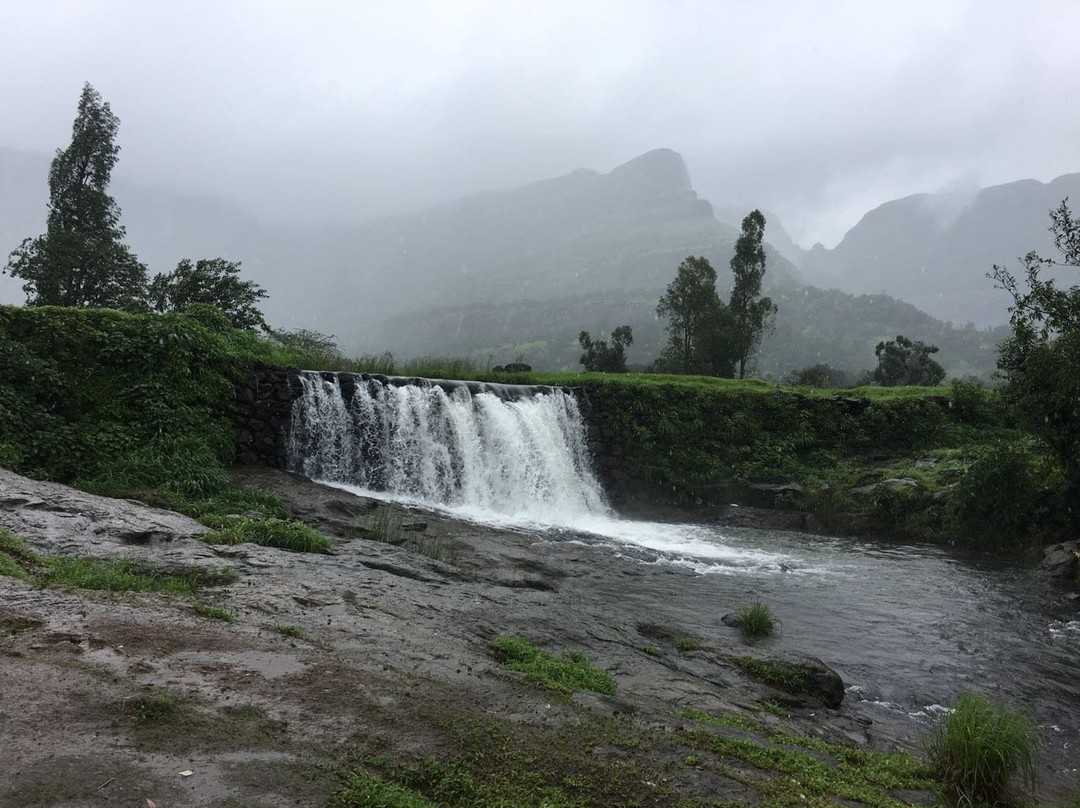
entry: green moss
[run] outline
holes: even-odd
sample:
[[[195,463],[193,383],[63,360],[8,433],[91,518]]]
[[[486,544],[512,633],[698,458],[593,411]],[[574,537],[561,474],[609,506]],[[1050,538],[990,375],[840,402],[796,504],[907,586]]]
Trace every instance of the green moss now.
[[[561,692],[584,690],[613,695],[616,688],[615,680],[606,672],[592,667],[583,653],[576,651],[566,652],[557,657],[534,646],[519,636],[499,636],[491,642],[491,648],[497,660],[506,668],[524,673],[530,681],[549,689]]]

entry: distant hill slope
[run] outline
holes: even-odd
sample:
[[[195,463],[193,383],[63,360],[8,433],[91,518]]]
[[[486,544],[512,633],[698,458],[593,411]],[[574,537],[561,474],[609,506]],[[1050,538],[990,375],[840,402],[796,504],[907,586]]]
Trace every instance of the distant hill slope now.
[[[470,353],[483,363],[490,354],[498,364],[524,354],[539,367],[577,367],[577,333],[584,328],[598,335],[626,322],[635,328],[634,360],[647,363],[663,345],[663,325],[655,316],[655,303],[686,255],[704,255],[714,262],[724,296],[730,285],[729,263],[739,220],[747,211],[726,207],[719,222],[710,204],[696,195],[681,155],[659,148],[603,174],[586,169],[508,191],[479,194],[412,213],[357,223],[304,227],[259,221],[231,203],[137,185],[119,174],[112,189],[122,209],[128,242],[153,273],[172,269],[180,258],[223,257],[244,262],[244,272],[270,292],[264,311],[275,326],[314,328],[334,335],[348,352],[393,350],[400,355]],[[942,345],[942,363],[953,373],[988,372],[994,360],[991,336],[953,331],[910,306],[885,297],[860,298],[805,286],[793,264],[769,245],[766,289],[782,306],[775,333],[767,341],[758,368],[773,375],[820,361],[855,371],[873,365],[873,344],[900,333]],[[0,253],[44,229],[49,157],[0,149]],[[0,276],[0,300],[22,301],[17,281]],[[795,248],[775,221],[765,229],[788,253]]]
[[[630,363],[644,365],[656,358],[666,341],[665,324],[655,316],[656,303],[663,289],[619,290],[562,298],[436,308],[395,316],[384,322],[373,336],[373,344],[402,356],[431,355],[469,356],[481,367],[523,360],[541,369],[580,369],[578,333],[588,329],[594,337],[606,338],[617,325],[631,324],[635,340],[628,353]],[[1008,329],[954,328],[901,301],[882,295],[857,295],[805,286],[785,286],[771,290],[780,310],[774,331],[765,338],[754,373],[778,379],[794,369],[825,363],[854,374],[877,365],[873,346],[898,334],[910,335],[941,348],[937,357],[952,376],[989,376],[994,370],[996,346]]]
[[[1047,256],[1054,255],[1047,213],[1067,196],[1080,201],[1080,174],[1069,174],[1045,184],[1031,179],[987,188],[967,197],[956,194],[920,194],[889,202],[867,213],[832,251],[818,246],[804,253],[800,265],[808,283],[838,287],[853,293],[885,293],[905,300],[934,315],[959,325],[970,321],[980,325],[1007,323],[1010,298],[985,278],[995,263],[1016,266],[1016,259],[1034,249]]]

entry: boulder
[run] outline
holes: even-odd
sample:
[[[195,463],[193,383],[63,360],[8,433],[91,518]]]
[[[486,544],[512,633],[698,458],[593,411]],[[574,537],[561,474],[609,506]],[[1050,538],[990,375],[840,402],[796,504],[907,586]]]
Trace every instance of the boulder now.
[[[1040,568],[1056,579],[1075,583],[1080,581],[1080,541],[1067,541],[1044,548],[1043,557]]]
[[[785,687],[769,685],[776,688],[779,701],[798,706],[808,706],[821,705],[834,709],[839,708],[845,696],[845,687],[842,679],[838,673],[816,657],[799,654],[773,654],[755,651],[750,658],[763,665],[797,669],[802,672],[802,682],[799,686]],[[752,678],[764,680],[740,665]]]

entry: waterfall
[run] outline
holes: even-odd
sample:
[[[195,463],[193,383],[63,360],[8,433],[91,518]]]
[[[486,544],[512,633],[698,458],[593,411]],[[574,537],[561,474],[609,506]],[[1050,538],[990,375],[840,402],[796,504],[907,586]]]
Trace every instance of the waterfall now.
[[[609,513],[600,486],[590,468],[583,422],[575,398],[564,390],[346,374],[306,372],[301,375],[302,393],[293,404],[287,448],[287,468],[317,480],[355,487],[428,504],[564,524],[576,517]]]

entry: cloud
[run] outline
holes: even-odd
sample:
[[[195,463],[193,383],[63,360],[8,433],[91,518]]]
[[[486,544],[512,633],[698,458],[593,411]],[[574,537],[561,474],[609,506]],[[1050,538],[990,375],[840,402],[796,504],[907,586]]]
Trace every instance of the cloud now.
[[[604,170],[651,148],[666,146],[684,153],[699,191],[708,199],[773,209],[802,243],[835,242],[866,208],[900,195],[934,189],[958,175],[973,172],[989,183],[1029,176],[1044,179],[1079,168],[1080,107],[1070,102],[1070,84],[1080,64],[1070,33],[1080,28],[1080,5],[1070,2],[832,2],[555,2],[261,2],[44,1],[1,6],[0,105],[0,145],[48,152],[66,143],[81,82],[92,81],[122,118],[120,174],[237,200],[265,215],[311,220],[356,218],[407,208],[470,192],[511,186],[587,166]]]

